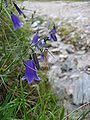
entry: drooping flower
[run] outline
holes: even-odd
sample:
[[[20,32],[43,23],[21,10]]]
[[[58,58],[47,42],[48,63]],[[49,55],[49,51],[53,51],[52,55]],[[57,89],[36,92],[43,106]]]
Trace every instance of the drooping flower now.
[[[50,33],[54,33],[55,35],[56,31],[57,33],[56,28],[54,24],[52,31],[51,29]]]
[[[19,27],[21,28],[23,25],[20,21],[18,17],[16,17],[18,16],[13,13],[11,13],[11,18],[13,23],[13,27],[15,31],[16,30],[18,26]]]
[[[48,35],[49,40],[52,40],[57,41],[56,32],[56,27],[54,25],[53,28],[49,33],[49,37]]]
[[[38,45],[40,49],[41,48],[43,47],[43,44],[41,40],[40,41]]]
[[[35,45],[38,41],[38,37],[39,39],[37,31],[34,36],[32,41],[32,45]]]
[[[55,34],[54,33],[50,33],[50,39],[55,40],[53,41],[57,41],[57,38]]]
[[[36,67],[38,70],[40,67],[39,62],[37,56],[35,52],[33,52],[32,55],[33,60]]]
[[[25,19],[26,17],[22,10],[18,7],[16,3],[13,2],[14,5],[16,9],[21,16],[21,13],[24,17]]]
[[[45,44],[45,43],[44,39],[43,39],[39,41],[38,45],[41,50]]]
[[[28,84],[29,84],[34,80],[35,80],[39,81],[40,79],[38,75],[37,74],[34,62],[33,60],[28,60],[24,62],[24,63],[26,67],[24,77],[23,75],[22,80],[26,80],[27,79],[28,80]]]
[[[45,61],[44,60],[44,53],[41,53],[41,62]]]

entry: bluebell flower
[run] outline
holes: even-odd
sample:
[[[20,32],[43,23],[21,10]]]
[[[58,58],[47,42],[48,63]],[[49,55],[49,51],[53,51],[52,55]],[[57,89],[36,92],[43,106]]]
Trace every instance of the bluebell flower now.
[[[36,67],[38,70],[40,67],[39,62],[37,56],[35,52],[33,52],[32,55],[33,60]]]
[[[44,60],[44,53],[41,53],[41,62],[45,61]]]
[[[13,13],[11,13],[11,18],[13,23],[13,27],[15,31],[17,27],[20,27],[20,29],[23,25],[20,21],[18,17]]]
[[[44,39],[43,39],[39,41],[38,45],[40,49],[42,49],[46,43],[45,43]]]
[[[39,39],[37,31],[34,36],[32,41],[32,45],[35,45],[38,41],[38,37]]]
[[[57,33],[55,25],[54,24],[52,31],[51,29],[50,33],[55,33],[53,34]]]
[[[40,39],[38,46],[40,47],[38,48],[43,48],[43,44],[41,40]]]
[[[39,81],[40,79],[38,75],[37,74],[34,62],[33,60],[28,60],[24,62],[24,63],[26,67],[24,77],[23,75],[22,80],[26,80],[27,79],[28,80],[28,84],[29,84],[34,80],[35,80]]]
[[[24,17],[25,19],[26,17],[23,12],[17,5],[17,4],[13,2],[14,5],[16,9],[21,16],[21,13]]]
[[[56,27],[54,25],[53,28],[49,33],[49,37],[48,35],[49,40],[52,40],[57,41],[56,32]]]
[[[50,33],[50,39],[55,40],[53,41],[57,41],[57,38],[55,34],[54,33]]]

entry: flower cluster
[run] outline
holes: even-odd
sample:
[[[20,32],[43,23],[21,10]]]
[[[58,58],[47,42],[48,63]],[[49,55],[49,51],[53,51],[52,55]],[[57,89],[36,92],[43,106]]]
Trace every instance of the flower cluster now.
[[[44,51],[46,50],[45,46],[47,43],[47,41],[57,41],[56,33],[57,33],[55,25],[54,25],[52,29],[49,31],[48,36],[44,36],[46,37],[41,39],[39,37],[39,31],[35,31],[37,32],[35,33],[30,44],[31,48],[31,54],[29,60],[27,60],[23,62],[25,66],[26,67],[24,77],[23,75],[22,80],[28,80],[28,84],[32,83],[33,80],[35,80],[39,81],[40,79],[37,73],[37,69],[40,69],[40,67],[38,59],[36,52],[36,50],[39,50],[40,51],[41,61],[43,62],[45,58],[44,59],[45,55],[44,57]],[[13,29],[16,30],[19,26],[20,28],[23,27],[23,23],[21,22],[20,21],[18,17],[15,13],[11,12],[11,19],[13,23]],[[25,14],[23,12],[17,5],[14,1],[13,3],[14,7],[15,7],[19,14],[19,15],[23,15],[24,18],[26,18]]]

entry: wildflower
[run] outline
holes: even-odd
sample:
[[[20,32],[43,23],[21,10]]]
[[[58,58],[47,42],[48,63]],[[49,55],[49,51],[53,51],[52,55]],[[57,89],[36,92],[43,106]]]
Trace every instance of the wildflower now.
[[[39,39],[38,34],[39,33],[35,33],[35,34],[32,41],[32,45],[35,45],[38,41],[38,37]]]
[[[45,44],[44,38],[43,40],[40,40],[38,45],[40,49],[41,48],[42,49]]]
[[[41,62],[45,61],[44,60],[44,53],[41,53]]]
[[[23,63],[26,65],[25,74],[22,78],[22,80],[26,80],[27,79],[28,80],[28,84],[29,84],[34,80],[35,80],[39,81],[40,79],[37,74],[36,71],[35,65],[33,60],[31,59],[32,60],[28,60]]]
[[[36,67],[38,70],[40,68],[39,61],[38,62],[37,56],[35,52],[33,52],[32,55],[33,60]]]
[[[56,33],[56,29],[55,25],[54,25],[52,30],[49,32],[55,34]]]
[[[50,39],[55,40],[53,41],[57,41],[57,38],[55,34],[54,33],[50,33]]]
[[[21,16],[21,13],[24,17],[25,19],[26,17],[22,11],[17,5],[17,4],[13,2],[14,5],[16,9]]]
[[[20,21],[18,17],[13,13],[11,13],[11,18],[13,23],[13,27],[15,31],[17,27],[22,27],[23,25]]]
[[[54,25],[53,28],[49,33],[48,39],[49,38],[51,40],[57,41],[56,32],[56,27]]]

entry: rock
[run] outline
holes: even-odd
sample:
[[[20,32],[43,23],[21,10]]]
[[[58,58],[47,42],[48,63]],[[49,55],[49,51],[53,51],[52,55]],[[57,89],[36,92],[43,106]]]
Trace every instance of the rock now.
[[[61,51],[65,51],[69,54],[71,54],[75,52],[75,49],[73,45],[67,44],[61,42],[59,47]]]
[[[49,54],[48,61],[49,65],[52,65],[50,66],[60,64],[60,63],[60,61],[62,65],[62,61],[63,62],[67,59],[68,55],[66,54],[55,55],[51,54],[53,55]],[[60,66],[61,66],[61,65],[60,65]]]
[[[40,23],[40,21],[35,21],[31,26],[34,28],[38,26]]]
[[[76,51],[78,52],[75,54],[80,55],[86,54],[84,53],[87,51],[84,50],[80,51]]]
[[[80,75],[79,73],[79,77],[73,79],[74,83],[73,81],[73,95],[72,93],[73,97],[73,103],[77,105],[83,104],[87,102],[90,102],[90,75],[89,75],[85,73],[81,73]]]
[[[77,69],[80,69],[85,70],[86,66],[89,66],[90,64],[90,53],[89,52],[81,55],[77,55],[78,65],[77,64]]]
[[[68,100],[71,99],[70,96],[72,96],[72,98],[71,104],[74,103],[76,105],[80,105],[86,103],[86,102],[90,102],[90,75],[86,74],[88,73],[77,71],[75,73],[75,71],[67,73],[68,72],[62,73],[61,66],[59,65],[56,66],[52,66],[49,72],[48,73],[48,77],[50,81],[51,82],[54,89],[57,95],[58,94],[61,98],[64,98],[68,97]]]
[[[70,54],[74,53],[74,49],[70,47],[69,47],[65,49],[67,50],[66,51]]]
[[[48,59],[49,65],[55,65],[55,63],[59,61],[59,57],[55,55],[53,56],[51,55],[50,54]]]
[[[55,80],[59,78],[61,74],[61,68],[62,67],[58,66],[55,65],[54,67],[53,65],[48,73],[48,76],[50,81],[55,82]],[[52,78],[52,76],[53,76],[53,77]]]
[[[85,68],[87,74],[90,74],[90,65],[87,65]]]
[[[59,47],[59,46],[58,42],[54,42],[54,40],[51,44],[52,47],[55,48]]]
[[[63,62],[67,59],[68,55],[66,54],[61,54],[59,55],[59,59],[62,63]]]
[[[66,73],[62,74],[61,67],[60,65],[55,65],[54,67],[53,65],[47,75],[49,79],[50,83],[51,81],[52,86],[54,89],[56,94],[60,96],[60,98],[64,98],[66,95],[66,91],[64,85],[66,85],[65,82],[67,78],[66,74],[64,74]],[[53,77],[52,78],[52,76],[53,76]],[[61,81],[61,79],[62,79],[62,80]]]
[[[58,48],[54,48],[50,51],[53,53],[57,55],[60,54],[60,49]]]
[[[69,57],[64,61],[66,62],[62,63],[62,69],[61,67],[62,71],[63,72],[67,72],[65,71],[69,72],[68,71],[77,69],[77,57],[76,59],[74,55],[71,56],[67,56]]]

